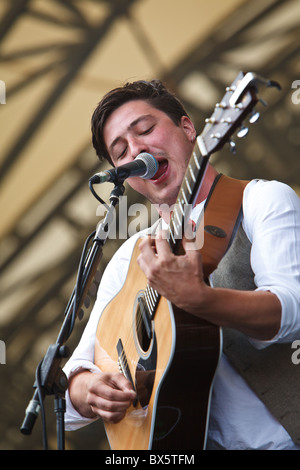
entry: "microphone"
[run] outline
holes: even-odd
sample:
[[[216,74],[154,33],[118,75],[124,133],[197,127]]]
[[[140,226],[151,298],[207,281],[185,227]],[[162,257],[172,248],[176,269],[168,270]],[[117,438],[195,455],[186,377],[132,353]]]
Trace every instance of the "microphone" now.
[[[156,159],[149,153],[143,152],[136,157],[134,161],[109,170],[104,171],[96,174],[90,178],[90,182],[96,184],[107,182],[111,182],[122,181],[130,177],[138,176],[144,179],[151,179],[156,173],[158,169],[158,163]]]

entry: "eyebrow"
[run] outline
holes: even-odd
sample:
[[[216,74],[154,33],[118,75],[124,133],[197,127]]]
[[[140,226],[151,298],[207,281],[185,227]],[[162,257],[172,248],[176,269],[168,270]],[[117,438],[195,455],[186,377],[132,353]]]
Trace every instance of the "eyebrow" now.
[[[139,117],[130,123],[127,129],[128,130],[129,130],[135,127],[138,123],[151,117],[153,116],[151,114],[147,114],[145,115],[139,116]],[[112,151],[113,149],[122,137],[121,136],[117,136],[113,141],[109,147],[109,150]]]

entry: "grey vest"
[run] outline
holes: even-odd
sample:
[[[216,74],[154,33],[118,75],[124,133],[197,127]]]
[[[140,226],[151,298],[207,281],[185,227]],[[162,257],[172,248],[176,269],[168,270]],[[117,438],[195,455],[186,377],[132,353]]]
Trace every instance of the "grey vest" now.
[[[223,328],[223,350],[230,361],[273,415],[283,426],[296,444],[300,444],[300,366],[293,364],[291,359],[292,353],[291,344],[274,344],[262,350],[258,350],[249,343],[246,336],[236,330]],[[254,275],[250,265],[250,257],[251,245],[241,225],[231,246],[212,275],[213,287],[222,287],[243,290],[252,290],[256,288],[254,281]]]

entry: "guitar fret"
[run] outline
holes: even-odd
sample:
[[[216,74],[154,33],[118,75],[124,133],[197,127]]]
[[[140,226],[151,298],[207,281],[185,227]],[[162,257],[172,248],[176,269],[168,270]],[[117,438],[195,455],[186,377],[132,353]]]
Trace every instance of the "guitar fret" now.
[[[180,234],[179,233],[177,226],[175,223],[175,220],[173,223],[174,230],[175,228],[176,235]]]
[[[154,317],[153,316],[155,309],[155,304],[154,306],[151,302],[150,304],[150,298],[149,300],[149,304],[148,308],[150,317]],[[152,300],[151,301],[152,303]]]
[[[181,193],[182,193],[185,204],[188,204],[188,202],[183,188],[181,188]]]
[[[147,289],[146,287],[144,297],[146,305],[149,311],[150,311],[149,301],[148,298]]]
[[[154,306],[153,297],[152,299],[151,292],[151,287],[147,286],[147,291],[149,302],[151,306],[152,309]]]
[[[177,207],[175,207],[174,212],[180,226],[181,225],[181,221],[182,222],[179,216],[177,211]]]
[[[196,179],[192,169],[190,165],[189,167],[189,170],[192,177],[194,184],[196,181]]]
[[[151,290],[154,300],[155,304],[156,304],[159,297],[159,295],[157,291],[155,289],[151,288]]]
[[[151,288],[153,287],[148,286],[149,290],[149,292],[151,296],[154,300],[155,302],[156,298],[156,293],[155,289]]]
[[[178,201],[178,207],[179,207],[182,214],[184,217],[184,210],[182,206],[182,202],[180,201]]]
[[[152,289],[151,287],[147,286],[147,290],[149,299],[150,304],[151,302],[151,307],[149,310],[149,311],[151,318],[153,317],[156,309],[157,303],[159,296],[156,290]]]
[[[175,239],[173,233],[171,229],[171,227],[169,227],[169,233],[174,244],[175,244]]]
[[[153,314],[153,309],[154,307],[152,303],[152,299],[150,298],[149,287],[148,285],[145,291],[145,294],[146,298],[147,306],[151,314]]]
[[[154,306],[155,306],[156,300],[154,294],[154,292],[152,288],[149,288],[149,292],[153,305]]]
[[[185,182],[188,190],[191,195],[192,193],[192,192],[191,188],[189,184],[189,182],[186,176],[185,178]]]
[[[198,160],[195,152],[193,152],[193,156],[197,169],[200,170],[199,160],[198,162]]]

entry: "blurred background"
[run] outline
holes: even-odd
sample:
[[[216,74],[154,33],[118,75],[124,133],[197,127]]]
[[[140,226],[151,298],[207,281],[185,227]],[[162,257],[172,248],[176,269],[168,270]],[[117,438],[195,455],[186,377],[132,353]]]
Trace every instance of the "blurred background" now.
[[[0,0],[0,78],[1,82],[0,129],[0,338],[6,345],[6,364],[0,364],[0,449],[42,449],[41,420],[39,416],[31,436],[23,436],[19,429],[33,391],[35,369],[50,345],[56,341],[74,284],[83,244],[99,221],[96,211],[99,203],[89,191],[88,180],[94,174],[107,166],[98,162],[91,144],[90,123],[91,114],[104,93],[114,87],[136,79],[161,78],[181,98],[201,133],[204,122],[240,70],[251,71],[280,82],[283,91],[262,90],[261,95],[268,103],[267,109],[260,105],[261,118],[257,124],[252,126],[246,139],[237,141],[237,155],[232,155],[227,146],[213,157],[213,162],[220,171],[234,177],[278,179],[289,184],[300,194],[300,165],[299,160],[300,138],[300,49],[300,0],[294,0],[101,0]],[[67,449],[106,449],[107,445],[101,422],[79,431],[65,434]],[[56,449],[56,430],[52,396],[45,399],[49,447]],[[117,248],[119,241],[109,239],[104,248],[100,272]],[[89,315],[88,309],[82,320],[77,322],[68,345],[73,348],[82,332]],[[112,185],[101,185],[101,197],[107,202]],[[131,202],[143,202],[126,187],[126,194]]]

